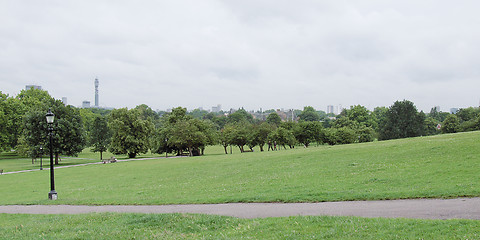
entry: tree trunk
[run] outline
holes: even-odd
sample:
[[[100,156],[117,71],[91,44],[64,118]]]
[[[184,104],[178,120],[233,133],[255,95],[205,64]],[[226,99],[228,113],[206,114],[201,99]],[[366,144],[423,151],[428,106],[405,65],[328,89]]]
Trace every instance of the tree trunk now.
[[[227,149],[227,145],[224,145],[225,154],[228,154]]]
[[[189,145],[188,149],[189,151],[189,156],[192,157],[193,156],[192,149]]]
[[[263,145],[259,145],[261,153],[262,152],[265,151],[263,149]]]
[[[58,165],[59,163],[59,153],[55,153],[55,165]]]
[[[100,151],[101,162],[103,159],[103,154],[102,153],[104,152]]]

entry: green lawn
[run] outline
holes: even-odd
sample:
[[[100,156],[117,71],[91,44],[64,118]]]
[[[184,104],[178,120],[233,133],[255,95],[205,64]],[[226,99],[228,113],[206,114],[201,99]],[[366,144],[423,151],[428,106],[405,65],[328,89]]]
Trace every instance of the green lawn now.
[[[104,213],[100,214],[64,215],[22,215],[0,214],[0,239],[480,239],[480,221],[468,220],[422,220],[344,217],[298,217],[255,219],[239,219],[230,217],[184,214],[131,214]]]
[[[368,143],[336,146],[324,146],[272,152],[258,152],[228,155],[222,154],[223,148],[216,146],[212,151],[206,150],[207,156],[187,158],[174,158],[139,161],[61,169],[56,170],[56,189],[59,195],[59,201],[46,201],[49,190],[49,171],[41,171],[0,176],[0,204],[83,204],[94,205],[117,204],[167,204],[243,202],[306,202],[352,200],[396,199],[407,198],[449,198],[471,196],[480,196],[480,132],[463,133]]]

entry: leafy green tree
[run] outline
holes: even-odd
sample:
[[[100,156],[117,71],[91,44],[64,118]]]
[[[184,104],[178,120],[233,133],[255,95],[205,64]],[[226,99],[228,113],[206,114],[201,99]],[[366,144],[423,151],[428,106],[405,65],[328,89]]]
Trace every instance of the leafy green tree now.
[[[372,113],[372,118],[375,123],[373,127],[376,132],[379,132],[380,125],[386,122],[386,117],[389,110],[388,108],[384,107],[376,107]]]
[[[474,120],[480,116],[480,108],[468,107],[470,108],[463,108],[459,110],[456,114],[460,122],[469,121]]]
[[[251,127],[251,123],[245,121],[241,121],[233,124],[233,130],[229,135],[229,141],[231,145],[235,145],[239,148],[241,153],[245,152],[244,147],[248,142],[249,140],[250,131]]]
[[[9,148],[18,148],[17,144],[18,144],[20,138],[22,137],[24,129],[23,119],[26,115],[28,111],[44,111],[46,112],[51,105],[54,100],[46,91],[35,89],[31,89],[27,90],[23,90],[15,97],[8,97],[4,102],[4,113],[7,117],[7,125],[3,125],[7,129],[8,135],[8,144]],[[29,149],[29,147],[25,146],[26,142],[22,140],[22,143],[25,145],[21,148],[25,149]]]
[[[428,117],[433,119],[437,121],[438,122],[443,122],[450,113],[446,112],[441,112],[437,107],[433,107],[428,115]]]
[[[55,164],[58,164],[59,156],[61,154],[69,156],[76,156],[82,151],[85,144],[85,139],[82,122],[78,110],[70,106],[65,106],[61,101],[52,99],[51,106],[52,106],[51,110],[55,115],[55,120],[53,124],[54,133],[53,138],[53,150],[55,154]],[[30,156],[34,155],[40,145],[46,146],[49,144],[46,140],[48,131],[47,131],[45,115],[47,111],[43,109],[41,110],[30,109],[25,117],[23,135],[23,143],[27,145],[22,147],[24,149],[29,149],[28,151]],[[48,147],[43,149],[48,149]]]
[[[191,119],[187,120],[183,120],[176,122],[173,126],[173,130],[171,135],[168,141],[178,149],[188,149],[189,153],[189,156],[200,155],[200,149],[210,143],[213,143],[213,139],[210,139],[209,132],[211,127],[207,126],[205,121],[197,119]]]
[[[129,158],[135,158],[138,153],[147,153],[150,147],[151,135],[154,129],[154,125],[150,119],[144,120],[139,109],[133,109],[129,110],[125,107],[120,109],[116,109],[112,111],[108,122],[108,126],[112,131],[112,140],[109,149],[113,154],[128,154]]]
[[[85,136],[89,137],[91,134],[92,129],[95,118],[100,116],[102,115],[93,112],[89,109],[93,109],[91,108],[80,108],[82,109],[78,109],[83,124],[83,128],[85,132]],[[90,141],[88,141],[88,144],[90,144]]]
[[[229,123],[237,123],[247,121],[245,122],[253,123],[253,116],[247,112],[242,108],[233,113],[229,115],[228,114],[227,121]]]
[[[47,91],[31,88],[33,89],[23,90],[16,97],[25,108],[25,112],[32,110],[40,110],[48,109],[48,108],[54,99],[49,95]]]
[[[356,130],[358,136],[358,140],[360,143],[365,142],[370,142],[374,141],[374,138],[375,134],[373,128],[362,125],[357,129]]]
[[[356,106],[351,106],[350,109],[344,109],[342,112],[343,115],[352,121],[356,122],[359,125],[363,125],[363,126],[375,128],[376,127],[376,123],[371,115],[371,113],[366,107],[359,105],[354,105]]]
[[[266,122],[261,123],[261,124],[254,127],[249,140],[250,142],[254,142],[251,144],[258,145],[260,149],[260,151],[264,152],[264,146],[268,141],[268,135],[276,129],[276,126],[268,123]]]
[[[358,138],[356,131],[350,128],[346,127],[342,127],[340,128],[331,128],[326,130],[325,133],[324,141],[330,145],[344,144],[348,144],[356,142]]]
[[[457,116],[452,114],[447,117],[443,123],[441,129],[443,133],[456,133],[460,124],[460,122]]]
[[[458,127],[458,131],[460,132],[475,131],[480,130],[480,128],[479,121],[480,117],[477,117],[477,119],[473,119],[468,121],[461,122],[459,126]]]
[[[86,138],[84,134],[83,123],[80,115],[78,109],[71,106],[66,106],[59,100],[55,100],[55,104],[51,111],[55,114],[54,130],[57,133],[54,142],[56,146],[55,150],[56,156],[56,164],[58,164],[58,160],[59,154],[70,156],[77,156],[84,148],[86,144]]]
[[[285,121],[287,122],[283,122],[277,127],[281,127],[290,131],[293,131],[294,127],[295,128],[297,124],[297,122],[289,121]]]
[[[191,111],[187,114],[189,115],[193,117],[193,118],[200,119],[204,119],[207,114],[209,114],[208,111],[199,109],[195,109]],[[214,115],[213,112],[212,115]]]
[[[290,148],[294,148],[296,141],[295,137],[291,131],[282,127],[279,127],[274,131],[269,134],[268,139],[268,140],[272,142],[276,142],[277,145],[282,146],[285,150],[287,144]]]
[[[310,106],[306,106],[300,115],[298,116],[300,120],[305,121],[318,121],[320,120],[320,116],[316,110],[312,107]]]
[[[344,116],[338,118],[333,122],[332,127],[337,128],[347,127],[352,129],[356,129],[361,125],[357,122],[352,120],[348,117]]]
[[[306,122],[299,122],[296,126],[293,131],[293,133],[297,141],[307,147],[313,142],[318,141],[318,139],[321,139],[322,131],[322,124],[319,122],[308,122],[304,121]]]
[[[24,125],[24,129],[22,137],[19,141],[20,143],[18,147],[18,153],[32,158],[32,164],[34,159],[40,156],[38,150],[43,145],[45,149],[49,149],[50,145],[48,139],[48,129],[46,120],[45,116],[46,112],[37,110],[32,110],[27,113],[23,121]]]
[[[108,124],[106,118],[101,116],[97,116],[93,121],[91,129],[89,136],[89,142],[92,147],[91,151],[94,152],[100,152],[100,160],[103,160],[103,152],[106,152],[108,149],[108,145],[110,144],[111,138],[111,134],[112,136],[110,129],[108,128]]]
[[[283,122],[282,121],[280,117],[276,112],[274,112],[270,113],[267,117],[266,122],[270,124],[272,124],[276,126],[281,126],[279,125]]]
[[[380,140],[414,137],[422,135],[424,131],[423,127],[424,125],[425,115],[423,112],[419,113],[413,103],[407,100],[397,101],[391,106],[386,114],[385,119],[381,124],[380,134],[379,136]]]
[[[164,115],[160,121],[160,127],[158,127],[153,140],[153,152],[159,153],[176,151],[177,155],[181,155],[184,150],[188,150],[189,156],[203,155],[204,150],[207,145],[212,145],[217,143],[217,134],[214,125],[210,120],[206,120],[195,118],[187,114],[186,108],[178,107],[173,109],[171,113]]]
[[[440,124],[440,122],[434,118],[432,117],[427,117],[424,123],[425,135],[435,135],[439,133],[440,132],[437,128],[438,124]]]
[[[11,134],[9,131],[9,119],[6,117],[9,116],[4,113],[7,112],[7,101],[8,95],[3,94],[0,90],[0,152],[8,148],[9,144],[9,137]]]
[[[225,127],[220,130],[219,137],[218,139],[220,144],[224,147],[225,154],[228,154],[227,147],[231,144],[231,140],[234,132],[235,130],[234,126],[230,124],[227,124]]]

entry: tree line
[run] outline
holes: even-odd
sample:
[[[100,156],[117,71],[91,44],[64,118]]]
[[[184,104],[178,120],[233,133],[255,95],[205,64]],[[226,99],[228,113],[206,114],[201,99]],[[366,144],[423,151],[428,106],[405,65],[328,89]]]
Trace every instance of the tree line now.
[[[109,110],[93,108],[84,109],[66,106],[62,102],[51,97],[46,91],[35,89],[21,91],[17,96],[11,97],[0,92],[0,150],[4,151],[13,149],[20,155],[36,158],[44,154],[50,147],[54,149],[56,164],[60,155],[75,156],[85,148],[90,147],[92,151],[100,153],[100,159],[107,150],[114,154],[125,154],[132,158],[150,151],[161,154],[165,153],[194,156],[203,154],[206,146],[221,144],[228,155],[228,147],[236,146],[241,152],[252,151],[258,146],[260,151],[266,151],[293,148],[297,146],[308,147],[312,144],[327,144],[332,145],[423,136],[445,133],[480,130],[480,109],[472,107],[461,109],[455,114],[440,111],[433,107],[429,113],[419,112],[413,103],[407,100],[397,101],[389,107],[378,107],[371,111],[360,105],[352,106],[336,116],[329,115],[308,106],[301,110],[296,110],[297,117],[292,121],[283,121],[275,111],[267,111],[268,115],[265,119],[257,119],[243,109],[227,115],[204,111],[197,109],[188,113],[186,108],[178,107],[167,113],[163,112],[157,113],[146,105],[140,105],[132,109],[125,108]],[[53,146],[49,146],[47,139],[47,126],[45,115],[49,108],[56,115]]]

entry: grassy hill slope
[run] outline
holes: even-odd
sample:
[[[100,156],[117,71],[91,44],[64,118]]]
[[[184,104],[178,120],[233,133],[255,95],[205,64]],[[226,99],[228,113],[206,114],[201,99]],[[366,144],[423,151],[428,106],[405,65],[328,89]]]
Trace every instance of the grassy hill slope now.
[[[418,198],[480,196],[480,132],[463,133],[368,143],[336,146],[324,146],[272,152],[261,152],[227,155],[214,155],[190,158],[174,158],[99,165],[56,170],[56,188],[60,199],[54,202],[46,200],[49,189],[49,172],[45,171],[0,176],[0,204],[148,204],[254,202],[302,202]]]

